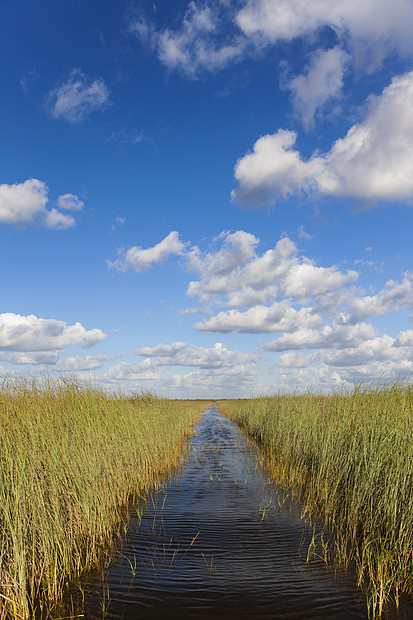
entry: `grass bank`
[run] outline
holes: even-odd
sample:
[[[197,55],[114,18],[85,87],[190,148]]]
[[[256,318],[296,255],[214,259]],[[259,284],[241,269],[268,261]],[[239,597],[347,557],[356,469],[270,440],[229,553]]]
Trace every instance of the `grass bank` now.
[[[245,402],[229,401],[220,403],[221,407],[229,412],[230,417],[262,446],[272,476],[277,484],[286,486],[299,493],[309,514],[321,517],[334,534],[334,548],[329,552],[341,561],[354,560],[359,584],[366,588],[369,598],[369,610],[372,615],[381,615],[387,599],[394,598],[397,604],[400,593],[413,595],[413,387],[403,385],[371,389],[356,389],[352,394],[285,396],[253,399]]]
[[[91,387],[77,385],[74,381],[56,382],[5,381],[0,391],[0,617],[27,618],[40,611],[45,618],[48,609],[59,600],[66,581],[87,569],[96,566],[121,525],[121,510],[134,494],[143,494],[156,484],[162,474],[176,464],[185,445],[184,439],[205,403],[179,403],[146,395],[131,399],[110,395]]]

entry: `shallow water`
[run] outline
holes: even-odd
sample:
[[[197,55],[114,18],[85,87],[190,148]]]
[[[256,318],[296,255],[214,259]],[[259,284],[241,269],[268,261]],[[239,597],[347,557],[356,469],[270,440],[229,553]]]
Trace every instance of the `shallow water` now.
[[[338,619],[367,618],[366,596],[355,587],[355,573],[320,562],[305,562],[314,529],[301,516],[301,506],[296,502],[288,500],[270,483],[260,467],[257,447],[239,431],[235,424],[219,413],[215,407],[209,407],[202,415],[192,439],[191,456],[181,470],[167,480],[162,489],[148,496],[140,516],[137,508],[132,514],[125,543],[116,553],[107,570],[90,572],[71,588],[71,593],[77,601],[82,597],[82,610],[85,618],[136,619],[234,619],[245,618],[290,620],[316,618]],[[405,605],[398,611],[390,609],[385,618],[413,619],[413,606]]]

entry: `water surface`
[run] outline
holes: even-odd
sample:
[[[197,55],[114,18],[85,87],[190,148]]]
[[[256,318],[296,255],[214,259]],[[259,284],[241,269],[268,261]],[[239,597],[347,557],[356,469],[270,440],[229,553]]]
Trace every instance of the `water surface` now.
[[[281,491],[269,482],[260,466],[257,447],[239,431],[237,426],[211,406],[202,415],[191,441],[190,457],[179,472],[175,472],[158,491],[147,497],[140,516],[137,509],[132,514],[125,543],[116,553],[107,570],[90,572],[80,582],[85,618],[101,618],[104,610],[105,618],[130,620],[141,619],[237,619],[241,618],[293,620],[315,618],[338,619],[367,618],[366,596],[355,587],[355,574],[320,561],[306,562],[307,552],[314,530],[301,515],[302,508],[299,503],[285,499]],[[413,607],[406,605],[398,612],[391,608],[385,618],[413,619]]]

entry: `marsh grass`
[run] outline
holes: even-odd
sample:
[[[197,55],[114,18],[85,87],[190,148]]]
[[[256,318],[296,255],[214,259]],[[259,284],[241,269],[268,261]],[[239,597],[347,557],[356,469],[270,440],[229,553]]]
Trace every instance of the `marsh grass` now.
[[[74,380],[51,381],[43,380],[4,381],[0,390],[0,618],[26,618],[40,615],[44,618],[60,598],[67,581],[85,570],[99,565],[105,551],[122,529],[122,508],[135,497],[144,495],[177,461],[185,445],[185,439],[200,410],[199,403],[179,403],[146,394],[129,399],[121,395],[111,395],[89,386],[78,385]]]
[[[304,503],[307,514],[321,517],[329,530],[334,533],[334,543],[328,554],[343,563],[355,561],[358,584],[367,590],[370,615],[380,617],[388,600],[393,599],[397,606],[400,593],[413,595],[413,386],[400,384],[390,386],[357,388],[351,394],[338,393],[327,396],[311,394],[252,399],[246,402],[226,401],[220,402],[220,407],[251,436],[256,439],[265,452],[266,463],[275,481],[299,494]]]

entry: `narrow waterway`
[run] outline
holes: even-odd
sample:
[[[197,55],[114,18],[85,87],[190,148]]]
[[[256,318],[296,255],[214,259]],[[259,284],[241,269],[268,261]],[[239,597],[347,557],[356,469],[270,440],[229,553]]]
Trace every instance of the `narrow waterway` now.
[[[305,562],[313,531],[302,517],[299,503],[283,499],[283,494],[270,483],[260,467],[257,447],[243,435],[231,421],[219,413],[215,407],[210,407],[203,413],[192,438],[191,455],[181,470],[167,480],[162,489],[146,498],[141,514],[132,514],[125,543],[116,553],[108,568],[90,573],[71,589],[78,601],[81,595],[84,618],[134,619],[201,619],[226,620],[243,618],[262,619],[336,619],[367,618],[366,596],[355,588],[355,574],[320,561]],[[398,611],[391,609],[385,618],[413,619],[413,607],[406,605]]]

